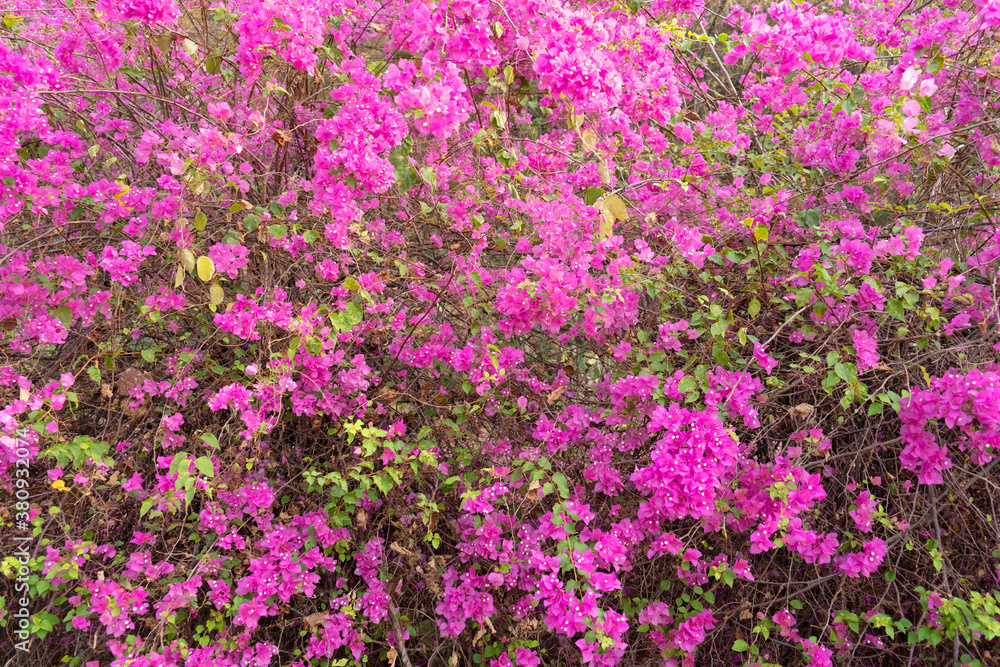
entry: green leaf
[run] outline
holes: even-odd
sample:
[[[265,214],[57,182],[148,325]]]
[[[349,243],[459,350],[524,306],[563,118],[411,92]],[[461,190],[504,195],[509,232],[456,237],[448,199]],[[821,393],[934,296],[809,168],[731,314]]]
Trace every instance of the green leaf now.
[[[405,165],[396,165],[394,172],[394,179],[401,190],[405,192],[413,188],[416,183],[418,176],[416,169],[412,166],[407,164]]]
[[[839,377],[846,382],[849,382],[857,377],[857,372],[856,367],[852,364],[837,363],[834,369],[838,377]]]
[[[904,305],[900,300],[894,299],[888,299],[886,308],[886,312],[891,316],[902,321],[905,321]]]
[[[287,233],[287,228],[285,225],[277,224],[272,224],[269,228],[269,234],[274,238],[280,239],[285,237]]]
[[[593,205],[600,197],[604,195],[605,191],[603,188],[597,187],[591,187],[585,192],[584,196],[584,200],[585,204],[589,205]]]
[[[354,277],[349,276],[343,283],[342,286],[343,288],[351,290],[360,290],[360,285]]]
[[[761,309],[761,303],[757,298],[753,298],[750,303],[748,307],[748,312],[751,318],[755,318],[759,313]]]
[[[877,415],[882,414],[884,407],[882,403],[877,403],[873,402],[869,407],[868,412],[867,411],[868,416],[873,416]]]
[[[810,288],[802,288],[797,290],[795,300],[796,306],[803,307],[809,303],[814,294],[814,290]]]
[[[747,642],[741,639],[739,639],[734,642],[732,649],[733,651],[742,653],[748,650],[749,646]]]
[[[721,366],[727,366],[731,363],[730,359],[722,345],[714,345],[712,354],[714,362]]]
[[[141,355],[144,360],[150,363],[154,362],[157,351],[157,349],[153,348],[148,348],[141,351]]]
[[[303,240],[307,243],[313,243],[318,239],[320,235],[316,231],[310,230],[306,230],[303,235]]]
[[[360,323],[363,318],[363,313],[361,307],[352,302],[347,304],[344,314],[345,319],[350,327],[352,327]]]
[[[568,482],[564,474],[560,472],[557,472],[552,475],[552,480],[555,484],[564,498],[569,497]]]
[[[688,393],[697,391],[698,387],[696,379],[690,376],[686,376],[678,382],[678,391],[682,393]]]
[[[244,217],[243,221],[244,227],[248,232],[252,232],[256,230],[259,225],[260,221],[260,217],[254,214],[249,214]]]
[[[199,437],[205,445],[214,449],[220,449],[220,444],[218,440],[214,434],[208,433],[204,433]]]
[[[394,486],[392,479],[387,475],[374,475],[373,479],[376,485],[383,494],[388,494]]]
[[[72,311],[68,306],[61,306],[51,310],[50,314],[60,320],[64,328],[68,329],[71,326],[73,318]]]
[[[231,230],[225,232],[220,240],[220,243],[230,245],[237,245],[241,244],[242,236],[237,230]]]
[[[206,228],[207,222],[207,217],[205,213],[200,211],[195,215],[194,222],[194,226],[197,231],[202,231]]]
[[[213,479],[215,474],[213,462],[206,456],[196,458],[195,465],[200,472],[205,476]]]
[[[221,63],[221,56],[217,54],[213,54],[205,59],[205,67],[206,71],[210,74],[215,74],[219,71]]]
[[[429,165],[421,168],[420,175],[421,179],[430,186],[432,190],[437,190],[437,176],[436,171]]]
[[[824,388],[829,389],[837,385],[841,380],[835,372],[829,372],[826,377],[821,383]]]
[[[100,384],[101,380],[101,373],[99,369],[95,366],[87,367],[87,372],[90,379],[95,383]]]
[[[925,68],[928,74],[934,75],[938,73],[943,67],[945,63],[945,57],[940,53],[938,53],[926,64]]]
[[[755,228],[753,234],[755,239],[760,242],[766,242],[769,237],[769,230],[766,225],[758,224]]]

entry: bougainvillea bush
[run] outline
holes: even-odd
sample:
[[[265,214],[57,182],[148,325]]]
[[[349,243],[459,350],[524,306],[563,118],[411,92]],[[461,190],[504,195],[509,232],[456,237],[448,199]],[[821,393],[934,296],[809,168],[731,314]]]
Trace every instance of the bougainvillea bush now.
[[[97,667],[783,665],[998,664],[1000,539],[998,296],[1000,137],[1000,2],[782,1],[760,6],[690,1],[432,0],[7,0],[0,25],[0,628],[0,657],[7,664]]]

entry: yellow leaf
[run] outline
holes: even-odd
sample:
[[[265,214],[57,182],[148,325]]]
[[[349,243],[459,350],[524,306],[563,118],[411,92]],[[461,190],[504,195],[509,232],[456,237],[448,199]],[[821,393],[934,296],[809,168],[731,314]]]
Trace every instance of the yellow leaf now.
[[[51,486],[57,490],[63,491],[67,491],[69,489],[65,484],[62,479],[58,479],[52,482]]]
[[[184,267],[179,265],[176,271],[174,281],[174,290],[182,287],[184,282],[184,278],[185,274]]]
[[[210,288],[210,303],[213,305],[218,305],[222,303],[224,299],[224,290],[217,284],[213,284]]]
[[[586,129],[581,135],[581,139],[585,148],[590,151],[594,151],[597,145],[598,139],[597,134],[591,129]]]
[[[598,160],[598,169],[602,182],[605,186],[610,185],[610,174],[605,160],[603,158]]]
[[[197,231],[202,231],[206,228],[207,222],[207,217],[205,213],[200,211],[195,215],[194,222],[194,226]]]
[[[188,249],[183,249],[181,252],[181,261],[185,269],[188,273],[192,273],[195,269],[196,265],[196,260],[192,251]]]
[[[204,282],[208,282],[214,276],[215,272],[214,262],[208,256],[200,256],[197,260],[197,272],[200,279]]]
[[[614,217],[615,219],[623,221],[627,219],[627,212],[624,203],[617,195],[611,195],[605,203],[605,210],[610,212]]]
[[[122,197],[130,192],[131,188],[129,185],[116,181],[120,185],[121,189],[120,193],[114,196],[120,202]]]
[[[613,231],[614,221],[614,216],[609,210],[604,209],[601,216],[598,235],[598,240],[601,241],[605,240],[610,237]]]

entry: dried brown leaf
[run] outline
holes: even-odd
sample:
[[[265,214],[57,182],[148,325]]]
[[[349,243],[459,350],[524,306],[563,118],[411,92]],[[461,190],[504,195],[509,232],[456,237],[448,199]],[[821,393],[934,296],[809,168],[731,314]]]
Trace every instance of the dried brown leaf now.
[[[397,542],[390,543],[390,549],[401,555],[408,557],[411,557],[416,555],[415,553],[403,547]]]
[[[317,612],[310,615],[303,617],[302,620],[308,625],[311,630],[323,623],[326,617],[326,612]]]
[[[807,403],[801,403],[790,409],[792,416],[800,418],[808,418],[814,410],[814,406]]]

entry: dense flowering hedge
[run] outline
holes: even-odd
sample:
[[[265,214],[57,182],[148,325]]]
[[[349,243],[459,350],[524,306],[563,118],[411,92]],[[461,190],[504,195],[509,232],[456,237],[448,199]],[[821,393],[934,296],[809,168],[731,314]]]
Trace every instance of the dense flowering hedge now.
[[[0,29],[0,452],[1,656],[72,667],[591,665],[993,664],[1000,621],[997,451],[1000,447],[997,180],[1000,175],[1000,2],[856,0],[841,4],[703,5],[703,1],[427,0],[8,0]]]

